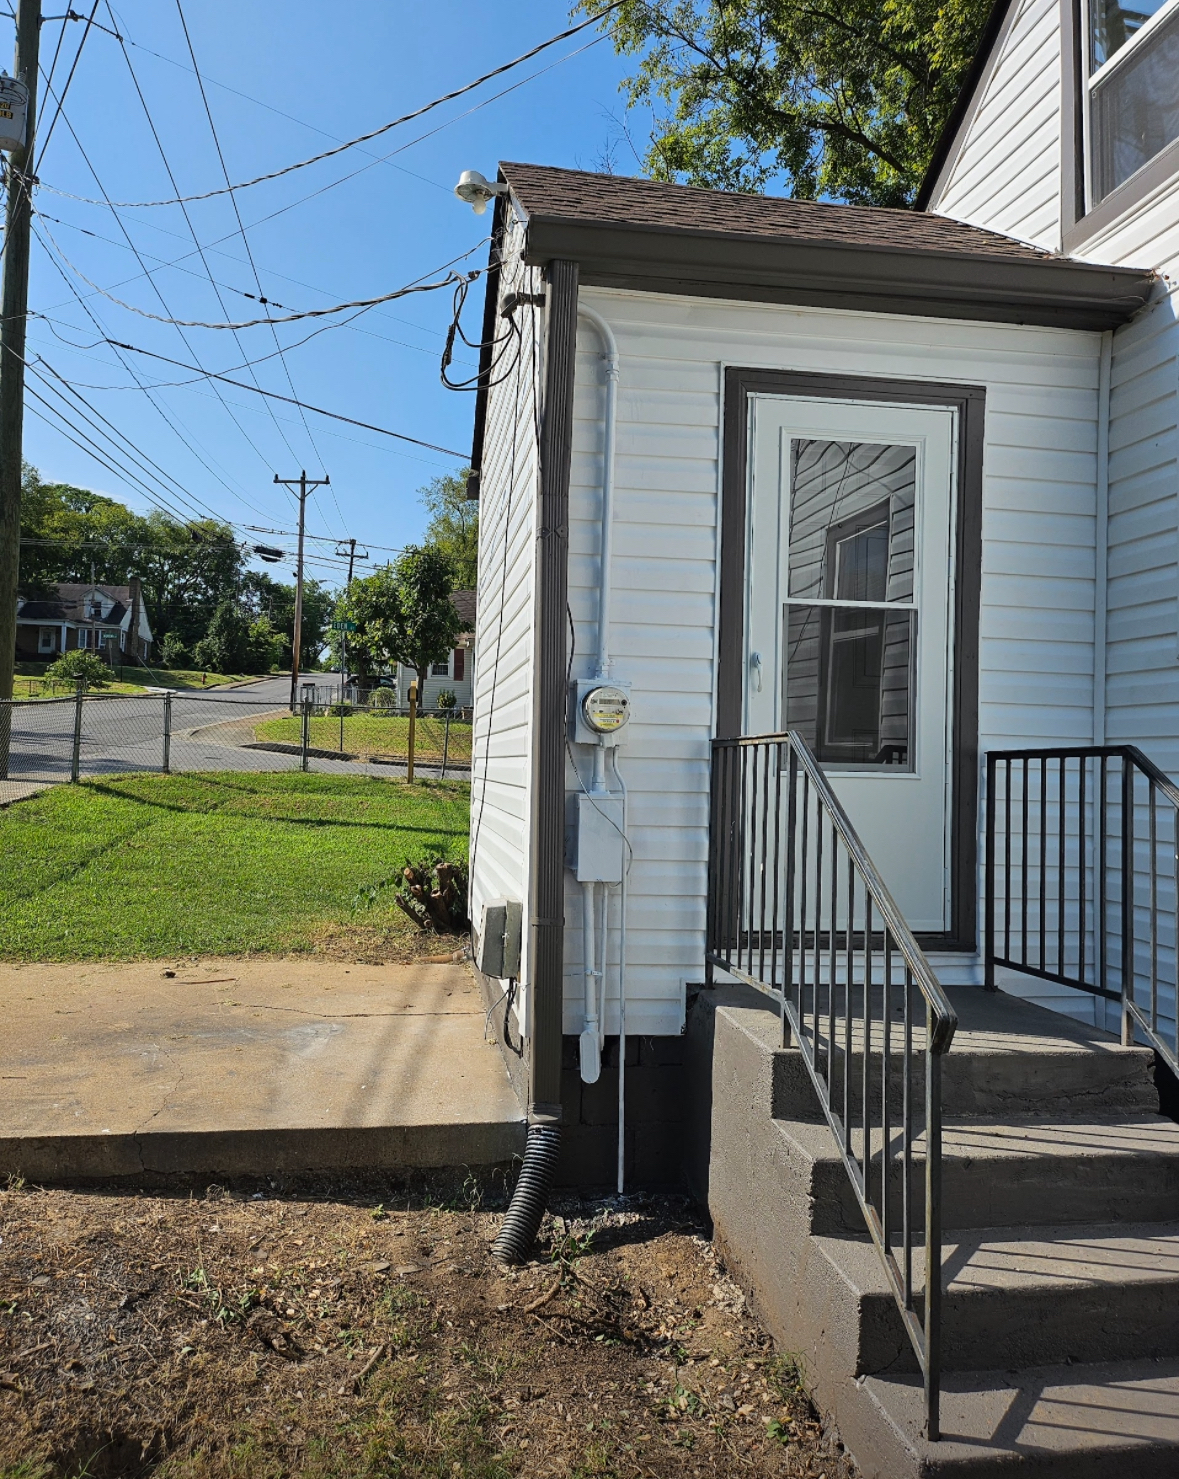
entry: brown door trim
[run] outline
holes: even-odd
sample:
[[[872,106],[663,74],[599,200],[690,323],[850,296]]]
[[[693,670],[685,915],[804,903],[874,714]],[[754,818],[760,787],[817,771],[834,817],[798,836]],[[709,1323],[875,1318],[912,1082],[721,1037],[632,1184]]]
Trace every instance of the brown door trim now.
[[[749,397],[756,394],[841,398],[951,408],[959,412],[954,652],[951,753],[952,760],[950,927],[947,932],[918,936],[924,947],[974,951],[977,941],[978,678],[982,535],[982,479],[986,392],[984,387],[731,367],[725,374],[721,516],[721,568],[717,694],[717,735],[723,738],[739,734],[743,677]]]

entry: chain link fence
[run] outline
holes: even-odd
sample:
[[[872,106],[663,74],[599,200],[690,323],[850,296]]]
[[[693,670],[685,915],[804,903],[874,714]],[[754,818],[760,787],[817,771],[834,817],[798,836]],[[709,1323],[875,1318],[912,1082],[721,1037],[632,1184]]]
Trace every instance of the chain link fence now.
[[[360,705],[329,700],[317,703],[307,694],[296,713],[270,699],[171,692],[129,696],[80,691],[67,697],[0,701],[0,780],[47,783],[133,771],[283,770],[407,768],[412,728],[415,766],[431,774],[462,776],[470,773],[471,725],[467,717],[448,713],[417,715],[412,725],[408,712],[385,703]]]

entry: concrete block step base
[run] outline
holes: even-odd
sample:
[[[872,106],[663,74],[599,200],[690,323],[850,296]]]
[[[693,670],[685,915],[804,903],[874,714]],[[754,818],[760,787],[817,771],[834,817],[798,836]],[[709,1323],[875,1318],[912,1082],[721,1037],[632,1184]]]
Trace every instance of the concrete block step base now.
[[[948,1121],[943,1130],[943,1227],[957,1229],[1119,1222],[1179,1222],[1179,1125],[1156,1115],[1111,1115],[1070,1119],[1011,1118],[1001,1122],[970,1118]],[[811,1199],[811,1231],[825,1235],[861,1234],[864,1222],[832,1134],[826,1124],[778,1121],[775,1125],[791,1161],[806,1180]],[[923,1218],[921,1177],[917,1169],[913,1217],[918,1226]],[[899,1173],[897,1168],[894,1208],[899,1216]],[[920,1169],[920,1143],[914,1161]]]
[[[857,1460],[864,1479],[1015,1479],[1172,1479],[1179,1470],[1179,1361],[1143,1361],[1049,1367],[1010,1372],[949,1373],[943,1380],[941,1441],[931,1444],[921,1436],[923,1405],[921,1383],[916,1376],[868,1377],[848,1385],[839,1400],[840,1436]]]
[[[956,1242],[951,1236],[943,1245],[943,1370],[968,1370],[997,1363],[1018,1368],[1065,1362],[1179,1357],[1179,1223],[1138,1227],[999,1229],[971,1233]],[[855,1333],[855,1349],[846,1351],[847,1362],[857,1373],[917,1369],[878,1256],[870,1243],[816,1237],[813,1241],[830,1268],[818,1281],[838,1291],[847,1313],[834,1329]],[[923,1249],[914,1249],[913,1282],[918,1291],[924,1286]]]

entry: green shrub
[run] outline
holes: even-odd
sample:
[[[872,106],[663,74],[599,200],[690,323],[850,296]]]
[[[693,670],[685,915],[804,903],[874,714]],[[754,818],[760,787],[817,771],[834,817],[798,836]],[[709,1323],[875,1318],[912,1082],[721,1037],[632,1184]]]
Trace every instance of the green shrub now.
[[[111,677],[110,670],[96,654],[80,649],[75,649],[62,655],[46,669],[44,677],[48,683],[72,684],[81,678],[87,687],[100,688],[107,686]]]
[[[447,689],[442,689],[438,694],[436,700],[436,706],[439,710],[446,711],[451,711],[455,709],[457,705],[457,699],[454,691]]]
[[[190,657],[188,648],[178,633],[169,631],[165,636],[161,645],[160,660],[165,668],[174,669],[183,669],[187,667]]]
[[[373,709],[391,711],[396,707],[396,695],[393,689],[386,687],[380,687],[372,692],[369,698],[369,706]]]
[[[336,702],[330,705],[327,711],[329,716],[334,717],[349,717],[354,711],[354,706],[349,702],[346,701],[342,702]]]

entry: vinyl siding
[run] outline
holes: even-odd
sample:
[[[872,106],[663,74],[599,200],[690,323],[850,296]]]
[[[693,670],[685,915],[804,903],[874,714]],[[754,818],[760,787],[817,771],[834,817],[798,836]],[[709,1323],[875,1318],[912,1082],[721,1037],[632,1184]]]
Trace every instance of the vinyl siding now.
[[[528,307],[518,311],[521,333],[511,370],[501,364],[489,391],[481,476],[478,585],[479,605],[477,638],[473,659],[473,751],[471,781],[471,916],[478,930],[483,903],[501,897],[521,901],[527,911],[532,787],[535,573],[538,472],[536,437],[540,352],[540,311]],[[518,264],[518,228],[507,234],[500,291],[540,292],[544,288],[537,273]],[[517,1005],[522,1019],[529,972],[529,930],[524,930],[521,978],[524,988]]]
[[[726,364],[982,385],[987,389],[980,687],[982,747],[1087,741],[1092,731],[1096,402],[1099,335],[1066,331],[719,302],[588,288],[582,295],[615,329],[621,361],[617,438],[612,649],[615,676],[632,682],[633,717],[617,763],[629,789],[632,864],[628,918],[628,1024],[633,1032],[680,1032],[683,985],[701,978],[704,942],[709,742],[714,729],[722,376]],[[574,676],[589,676],[596,641],[603,390],[597,338],[584,320],[579,334],[570,521],[570,601],[575,627]],[[566,875],[566,1032],[582,1028],[580,897]],[[617,900],[612,915],[607,1031],[616,1031]]]
[[[1059,0],[1021,0],[1008,26],[957,151],[938,184],[931,207],[934,212],[995,230],[1052,250],[1060,247],[1060,159],[1061,93]]]

